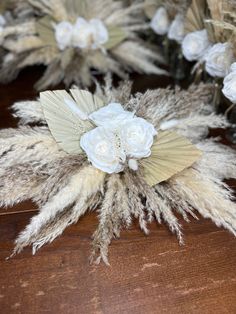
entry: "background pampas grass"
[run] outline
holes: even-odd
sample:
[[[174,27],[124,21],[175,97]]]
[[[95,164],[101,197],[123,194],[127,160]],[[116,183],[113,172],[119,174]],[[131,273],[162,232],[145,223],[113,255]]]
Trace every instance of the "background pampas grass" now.
[[[61,150],[49,132],[45,119],[42,113],[40,102],[18,102],[12,106],[14,115],[20,119],[20,127],[15,129],[7,129],[0,131],[0,175],[1,179],[0,202],[2,206],[8,206],[27,199],[33,200],[39,206],[39,211],[17,238],[13,255],[21,251],[25,246],[32,245],[33,254],[43,245],[54,240],[69,225],[77,222],[80,217],[90,210],[98,210],[99,226],[93,235],[91,262],[99,263],[102,259],[108,265],[108,247],[112,239],[120,236],[121,228],[128,228],[134,219],[138,220],[140,227],[144,233],[148,234],[148,223],[155,219],[160,223],[165,223],[177,237],[180,243],[184,241],[182,228],[175,215],[175,211],[188,221],[190,216],[197,218],[197,213],[212,220],[219,226],[223,226],[234,234],[236,233],[236,206],[233,202],[233,193],[223,180],[236,177],[235,151],[221,144],[214,138],[205,139],[210,127],[221,127],[225,128],[229,125],[224,116],[214,114],[211,104],[212,98],[212,85],[192,85],[188,90],[172,89],[165,89],[149,90],[143,94],[138,93],[132,96],[130,92],[132,85],[128,82],[124,82],[117,88],[112,87],[111,80],[107,79],[105,86],[97,85],[96,94],[107,103],[112,100],[121,101],[126,109],[135,110],[136,114],[149,120],[158,130],[162,122],[175,118],[179,123],[172,127],[176,132],[187,137],[202,151],[202,157],[189,168],[175,175],[166,181],[151,187],[144,180],[142,168],[135,172],[127,169],[123,173],[108,175],[94,168],[89,164],[85,155],[71,156]],[[31,128],[28,123],[39,124]]]
[[[91,85],[94,80],[94,73],[101,74],[111,72],[125,79],[127,71],[135,71],[143,73],[164,74],[168,74],[165,70],[158,67],[156,63],[164,63],[164,59],[157,47],[152,46],[148,46],[138,33],[148,28],[142,13],[143,8],[143,4],[138,1],[133,2],[130,6],[126,7],[122,1],[105,0],[87,1],[79,2],[75,0],[39,1],[30,0],[25,2],[29,5],[25,10],[29,16],[27,22],[19,22],[15,21],[14,26],[6,25],[2,37],[2,45],[5,51],[0,68],[0,81],[4,83],[8,82],[15,78],[21,69],[28,66],[42,64],[46,66],[46,70],[41,79],[37,82],[36,87],[39,91],[47,87],[58,84],[62,81],[67,85],[74,83],[85,86]],[[57,46],[54,34],[53,24],[63,21],[69,21],[74,22],[80,16],[89,19],[96,18],[101,19],[107,27],[118,33],[111,39],[110,46],[104,51],[100,49],[92,50],[79,50],[72,47],[62,51]]]

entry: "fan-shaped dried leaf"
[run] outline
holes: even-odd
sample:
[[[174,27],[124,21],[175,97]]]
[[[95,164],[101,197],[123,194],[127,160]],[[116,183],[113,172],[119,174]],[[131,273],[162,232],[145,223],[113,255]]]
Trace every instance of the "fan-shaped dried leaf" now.
[[[63,90],[42,92],[40,95],[40,100],[47,123],[53,136],[60,146],[67,152],[73,154],[77,154],[82,152],[80,145],[80,137],[86,132],[93,128],[93,124],[90,121],[81,119],[80,112],[83,114],[92,112],[105,105],[103,103],[98,97],[92,95],[90,92],[77,89],[70,90],[71,95]],[[71,106],[73,106],[73,110],[71,110]]]
[[[189,167],[200,158],[201,152],[196,147],[192,145],[190,141],[185,138],[174,132],[167,132],[160,132],[157,137],[151,149],[152,152],[150,157],[146,158],[141,161],[141,165],[143,166],[145,179],[149,185],[153,186],[163,181],[167,180],[184,169]]]

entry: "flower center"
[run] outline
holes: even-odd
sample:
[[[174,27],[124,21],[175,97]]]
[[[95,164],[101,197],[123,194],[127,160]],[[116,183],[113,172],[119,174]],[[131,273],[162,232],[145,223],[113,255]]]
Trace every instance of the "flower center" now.
[[[109,146],[107,141],[102,141],[100,142],[96,145],[95,150],[96,154],[101,155],[106,155],[107,153],[108,151],[109,153]]]

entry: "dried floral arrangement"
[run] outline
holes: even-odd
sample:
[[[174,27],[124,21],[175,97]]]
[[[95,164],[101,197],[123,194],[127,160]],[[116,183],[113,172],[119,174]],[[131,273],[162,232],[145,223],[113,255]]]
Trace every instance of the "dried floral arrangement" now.
[[[150,26],[157,35],[167,35],[168,40],[174,40],[180,45],[181,53],[189,62],[196,62],[192,72],[195,73],[195,80],[203,79],[209,81],[210,77],[216,82],[218,87],[233,105],[236,103],[236,91],[235,87],[236,81],[236,10],[235,0],[195,0],[189,1],[185,0],[173,1],[161,1],[146,0],[146,13],[151,19]],[[206,74],[209,75],[205,79],[201,76]],[[219,94],[216,103],[220,103]]]
[[[155,219],[160,223],[165,222],[172,232],[176,234],[180,242],[183,242],[181,227],[173,211],[180,213],[187,222],[190,215],[197,219],[196,212],[200,213],[203,217],[212,219],[218,226],[223,226],[236,236],[236,205],[232,201],[233,197],[232,192],[223,179],[236,177],[235,151],[219,143],[217,138],[206,138],[209,128],[225,128],[229,125],[224,116],[214,114],[211,104],[212,98],[212,85],[203,84],[190,86],[188,90],[174,89],[157,89],[131,95],[131,82],[123,82],[116,88],[112,87],[111,79],[107,78],[105,86],[98,85],[94,94],[74,87],[68,93],[64,90],[41,92],[39,100],[20,102],[13,104],[14,115],[20,119],[20,126],[15,129],[4,129],[0,131],[0,160],[1,182],[0,199],[1,205],[8,206],[30,198],[39,205],[39,213],[31,219],[30,223],[18,236],[13,254],[19,253],[25,246],[32,245],[34,253],[43,245],[54,240],[69,225],[77,222],[86,211],[97,209],[99,217],[99,225],[93,236],[93,246],[91,261],[98,263],[102,260],[108,265],[108,247],[113,237],[119,237],[121,229],[129,227],[133,219],[137,219],[143,232],[148,233],[147,223]]]
[[[158,67],[155,63],[163,63],[164,60],[157,47],[149,47],[138,33],[148,27],[142,14],[143,4],[135,1],[130,6],[126,6],[122,1],[106,0],[96,0],[92,1],[86,0],[79,1],[75,0],[32,0],[27,1],[26,13],[31,6],[31,17],[27,21],[16,24],[13,32],[6,24],[2,37],[2,47],[6,50],[2,61],[0,73],[0,81],[4,83],[8,82],[17,76],[18,72],[24,67],[39,64],[46,65],[46,71],[36,85],[38,91],[57,84],[62,81],[68,86],[73,83],[88,87],[93,81],[95,75],[110,72],[124,78],[129,71],[158,74],[168,74],[165,70]]]

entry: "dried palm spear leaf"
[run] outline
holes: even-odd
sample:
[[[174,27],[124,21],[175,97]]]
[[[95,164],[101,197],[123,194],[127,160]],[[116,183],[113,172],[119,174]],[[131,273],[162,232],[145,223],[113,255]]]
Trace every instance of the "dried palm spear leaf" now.
[[[191,0],[145,0],[144,3],[144,11],[147,17],[151,19],[152,19],[156,12],[158,8],[163,7],[165,8],[168,13],[169,16],[171,20],[172,19],[179,13],[180,14],[185,14],[185,13],[187,9],[190,4]]]
[[[28,2],[34,10],[36,18],[32,18],[27,22],[16,25],[14,29],[5,27],[2,45],[7,52],[1,66],[0,77],[1,82],[6,82],[12,79],[23,68],[30,65],[42,64],[48,67],[36,86],[40,91],[50,85],[54,85],[62,81],[67,85],[74,83],[87,86],[92,83],[95,75],[110,72],[122,77],[126,77],[126,72],[132,70],[145,73],[168,74],[165,70],[158,67],[155,63],[163,63],[164,59],[157,48],[149,47],[141,38],[138,32],[147,28],[142,15],[143,4],[135,2],[126,8],[122,1],[106,0],[84,1],[70,0],[51,0],[47,1],[41,0],[30,0]]]
[[[236,19],[236,9],[235,2],[230,0],[221,0],[217,1],[213,0],[193,0],[189,6],[185,16],[185,32],[187,33],[201,30],[206,28],[208,33],[208,37],[211,42],[231,42],[235,47]]]
[[[39,205],[39,213],[32,218],[28,226],[18,236],[13,254],[18,253],[26,246],[31,245],[34,253],[43,245],[52,241],[69,225],[76,222],[89,210],[97,210],[99,215],[99,225],[93,236],[93,249],[91,259],[98,263],[101,259],[108,264],[108,247],[113,237],[119,237],[121,228],[128,228],[133,219],[138,219],[141,229],[148,234],[147,223],[155,218],[160,223],[165,222],[182,244],[183,240],[180,224],[174,214],[175,210],[188,220],[188,215],[195,217],[197,212],[236,235],[236,209],[232,192],[223,180],[236,177],[236,156],[235,151],[221,144],[215,139],[206,139],[209,128],[225,128],[229,125],[224,116],[215,115],[210,104],[212,100],[212,85],[191,85],[188,90],[170,89],[149,90],[143,94],[130,95],[131,84],[125,81],[117,88],[111,87],[111,80],[107,79],[105,86],[98,86],[94,96],[88,92],[74,88],[69,91],[48,91],[41,93],[39,101],[19,102],[13,105],[14,115],[20,119],[20,126],[15,129],[4,129],[0,131],[0,175],[1,179],[0,204],[6,207],[30,198]]]

